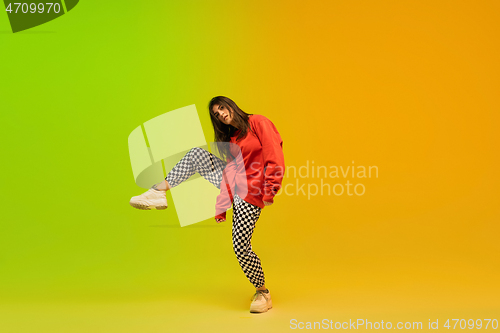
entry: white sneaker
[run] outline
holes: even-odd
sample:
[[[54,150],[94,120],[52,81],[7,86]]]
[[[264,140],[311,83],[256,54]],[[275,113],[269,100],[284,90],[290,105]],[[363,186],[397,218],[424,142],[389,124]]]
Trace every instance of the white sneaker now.
[[[130,205],[135,208],[145,210],[151,210],[152,207],[158,210],[162,210],[168,207],[166,196],[166,191],[160,191],[153,189],[149,189],[148,191],[138,196],[132,197],[130,201]]]
[[[266,312],[270,309],[272,308],[272,302],[270,292],[266,293],[262,291],[258,290],[254,295],[252,299],[252,302],[250,308],[250,312],[255,313],[261,313]]]

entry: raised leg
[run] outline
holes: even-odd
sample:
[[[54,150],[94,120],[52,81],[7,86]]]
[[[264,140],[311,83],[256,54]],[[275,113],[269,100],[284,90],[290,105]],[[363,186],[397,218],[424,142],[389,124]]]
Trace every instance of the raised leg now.
[[[189,178],[196,173],[198,173],[215,186],[220,189],[220,185],[222,178],[222,172],[226,165],[222,160],[209,152],[201,148],[193,148],[184,156],[168,174],[164,184],[160,184],[160,188],[167,188],[164,190],[167,190],[178,185]]]

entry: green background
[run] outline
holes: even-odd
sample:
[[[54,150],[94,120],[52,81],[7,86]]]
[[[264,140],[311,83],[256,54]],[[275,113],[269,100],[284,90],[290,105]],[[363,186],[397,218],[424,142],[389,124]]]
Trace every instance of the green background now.
[[[29,299],[38,298],[155,296],[172,292],[172,286],[187,279],[195,279],[209,262],[218,260],[206,252],[224,240],[225,255],[233,261],[228,234],[229,228],[219,227],[184,231],[179,228],[173,204],[167,212],[150,212],[134,211],[128,204],[130,197],[144,191],[135,185],[128,155],[127,138],[131,131],[142,123],[160,114],[191,104],[197,104],[208,142],[213,134],[206,109],[209,99],[218,94],[239,91],[229,79],[209,64],[220,56],[210,50],[209,36],[200,36],[203,8],[176,7],[170,4],[161,4],[162,13],[157,13],[158,1],[139,4],[131,1],[114,4],[86,1],[62,17],[37,28],[14,34],[9,33],[7,17],[1,20],[2,56],[2,73],[1,90],[3,131],[2,200],[2,271],[3,299]],[[192,244],[182,245],[179,238],[180,231],[193,233]],[[186,252],[196,258],[194,263],[181,256]],[[180,273],[168,274],[173,270]]]

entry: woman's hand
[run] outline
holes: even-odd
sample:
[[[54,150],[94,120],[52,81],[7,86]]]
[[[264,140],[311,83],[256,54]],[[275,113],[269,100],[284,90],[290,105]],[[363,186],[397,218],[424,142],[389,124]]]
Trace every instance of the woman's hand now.
[[[269,206],[273,204],[274,203],[270,202],[263,201],[265,205],[265,206]]]
[[[216,218],[216,222],[219,223],[226,221],[226,219],[220,218]]]

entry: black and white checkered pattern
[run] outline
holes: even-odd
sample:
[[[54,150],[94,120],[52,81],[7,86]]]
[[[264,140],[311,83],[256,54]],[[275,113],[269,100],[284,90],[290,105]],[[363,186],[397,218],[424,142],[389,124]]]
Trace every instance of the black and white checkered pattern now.
[[[262,287],[265,281],[263,271],[259,257],[252,251],[251,240],[255,225],[261,214],[261,208],[248,203],[235,194],[233,204],[233,215],[232,234],[233,248],[239,263],[249,281],[257,288]],[[184,156],[168,174],[166,179],[171,187],[176,186],[188,179],[197,172],[215,186],[220,189],[220,184],[222,180],[222,172],[226,165],[222,160],[209,152],[201,148],[193,148]]]
[[[235,194],[233,205],[233,217],[232,234],[233,248],[240,265],[249,281],[257,288],[264,286],[265,282],[264,275],[260,259],[252,250],[251,241],[252,236],[256,223],[260,216],[261,212],[261,208],[248,203]]]
[[[188,179],[197,172],[203,177],[215,186],[220,189],[220,184],[222,180],[222,173],[226,165],[220,158],[201,148],[192,148],[176,165],[168,174],[166,178],[165,178],[171,187],[175,187],[184,181]]]

